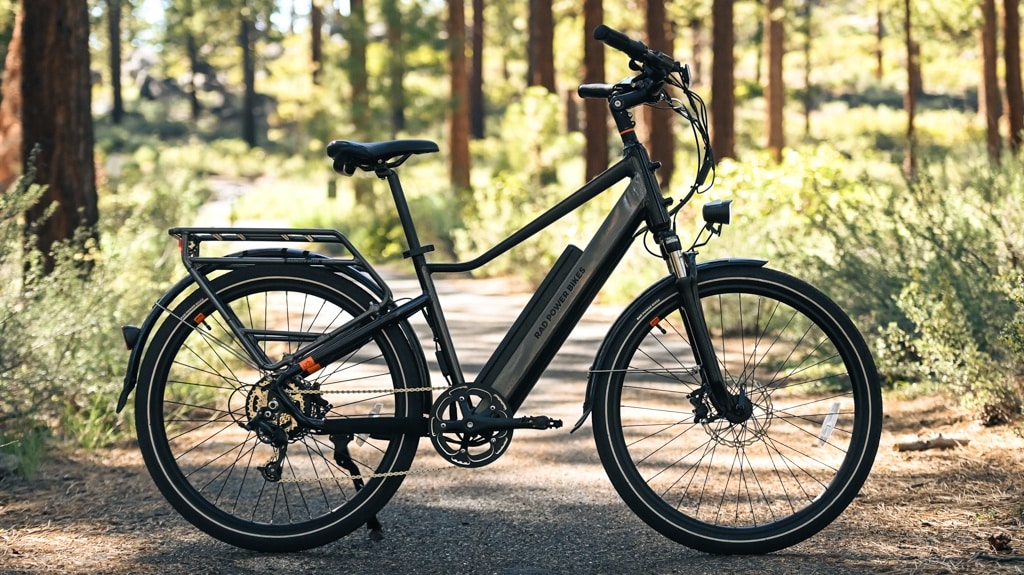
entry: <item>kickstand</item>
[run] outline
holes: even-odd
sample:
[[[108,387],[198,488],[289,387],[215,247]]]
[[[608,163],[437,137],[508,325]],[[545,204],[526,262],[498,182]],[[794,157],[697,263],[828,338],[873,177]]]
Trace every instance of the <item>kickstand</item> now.
[[[353,439],[353,434],[336,434],[329,437],[335,448],[334,455],[334,459],[337,464],[352,475],[354,487],[358,490],[363,488],[364,484],[357,466],[352,459],[348,449],[348,445]],[[369,538],[373,541],[381,541],[383,538],[383,527],[375,514],[367,520],[366,525],[369,532]]]

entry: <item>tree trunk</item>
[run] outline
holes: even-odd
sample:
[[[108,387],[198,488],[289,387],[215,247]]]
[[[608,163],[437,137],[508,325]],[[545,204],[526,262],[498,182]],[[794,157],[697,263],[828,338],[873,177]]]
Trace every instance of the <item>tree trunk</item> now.
[[[3,74],[2,89],[2,100],[0,100],[0,193],[6,191],[22,173],[23,168],[21,151],[22,141],[22,43],[21,34],[23,14],[19,9],[16,15],[11,39],[8,46]]]
[[[113,102],[112,101],[111,119],[114,124],[120,124],[124,115],[124,108],[122,95],[121,74],[121,0],[108,0],[107,12],[110,49],[109,54],[109,60]]]
[[[735,82],[734,75],[735,59],[734,55],[733,0],[713,0],[713,16],[712,51],[713,55],[711,95],[711,132],[712,146],[716,159],[735,156],[734,112],[735,104]]]
[[[543,86],[551,93],[556,93],[553,46],[554,36],[554,26],[551,0],[530,0],[530,12],[529,19],[531,23],[529,33],[529,71],[528,86]]]
[[[255,60],[253,50],[253,43],[254,29],[252,18],[248,9],[243,9],[240,18],[240,29],[239,42],[242,53],[243,66],[244,88],[242,119],[242,137],[249,147],[255,147],[257,143],[255,113]]]
[[[186,45],[191,73],[187,89],[190,106],[190,111],[192,122],[198,122],[201,112],[201,106],[198,97],[198,91],[195,80],[198,73],[199,63],[199,55],[197,43],[193,32],[187,32]]]
[[[703,65],[704,43],[704,23],[702,17],[692,16],[689,21],[692,45],[692,53],[690,62],[691,72],[691,82],[696,85],[703,83]]]
[[[465,11],[464,0],[449,0],[448,34],[449,38],[450,93],[451,100],[449,114],[450,168],[450,182],[455,191],[461,209],[471,208],[470,162],[469,145],[469,90],[465,49]]]
[[[916,173],[916,136],[915,121],[917,96],[922,83],[920,79],[919,53],[912,35],[913,20],[912,15],[912,0],[904,0],[904,17],[908,83],[904,101],[907,116],[906,137],[906,151],[903,168],[908,177],[914,177]]]
[[[999,134],[1000,104],[1000,97],[997,73],[997,21],[995,0],[982,0],[982,13],[983,19],[980,40],[982,51],[982,78],[979,104],[986,123],[986,139],[989,158],[994,162],[998,162],[1001,154],[1001,139]]]
[[[767,0],[764,28],[765,34],[766,57],[768,64],[766,98],[767,116],[766,121],[767,147],[775,162],[781,162],[783,148],[785,144],[784,133],[784,114],[785,92],[783,82],[784,28],[785,9],[782,0]]]
[[[1024,95],[1022,91],[1020,45],[1020,29],[1019,0],[1004,0],[1004,55],[1008,127],[1009,131],[1008,138],[1010,148],[1015,154],[1020,150],[1024,128]]]
[[[600,99],[586,99],[584,103],[585,173],[585,178],[589,181],[608,167],[609,155],[608,128],[608,114],[607,103]],[[603,0],[583,0],[584,20],[584,83],[601,83],[605,81],[605,61],[604,44],[593,39],[593,30],[604,21]]]
[[[320,84],[322,69],[323,58],[322,47],[322,33],[324,21],[323,9],[321,5],[321,0],[311,0],[310,5],[311,49],[312,80],[315,85]]]
[[[471,132],[474,139],[483,139],[485,135],[485,117],[483,83],[484,20],[484,0],[473,0],[472,56],[472,72],[470,76],[470,100]]]
[[[349,67],[350,80],[352,93],[352,119],[360,138],[368,138],[369,121],[367,116],[369,109],[368,78],[366,56],[368,43],[367,38],[367,26],[365,8],[365,0],[350,0],[350,6],[351,12],[349,20],[348,41],[350,46]]]
[[[814,32],[812,13],[813,11],[813,0],[805,0],[804,7],[804,33],[805,39],[803,48],[804,62],[804,92],[802,101],[804,116],[804,137],[809,139],[811,132],[811,117],[814,105],[813,86],[811,79],[812,63],[812,36]]]
[[[21,90],[22,102],[33,102],[22,109],[22,157],[27,161],[33,148],[39,147],[36,159],[37,181],[47,188],[37,205],[28,211],[26,217],[36,235],[36,245],[44,256],[44,270],[52,272],[54,261],[50,252],[57,242],[76,239],[76,230],[89,227],[91,238],[96,239],[94,227],[98,220],[97,193],[93,151],[94,139],[91,111],[91,91],[89,38],[90,30],[87,0],[22,0],[22,75]],[[40,220],[53,203],[56,210],[44,221]]]
[[[654,160],[662,162],[662,166],[658,173],[660,186],[668,189],[675,170],[674,122],[675,114],[645,106],[642,110],[644,123],[647,129],[646,143]],[[665,0],[647,0],[647,38],[649,47],[669,55],[674,55],[672,22],[666,17]]]
[[[402,39],[402,14],[399,0],[385,0],[382,5],[387,27],[388,65],[389,86],[388,95],[391,123],[391,138],[398,138],[398,133],[406,129],[404,84],[405,66],[404,51]]]
[[[884,60],[883,41],[886,35],[883,18],[884,14],[880,0],[875,14],[876,20],[875,35],[876,33],[875,66],[875,76],[878,81],[882,80],[884,72]]]
[[[352,92],[351,105],[351,120],[357,138],[369,141],[374,139],[372,119],[370,113],[367,64],[367,52],[368,42],[365,0],[350,0],[350,12],[348,34],[348,41],[350,46],[349,65],[349,77]],[[376,204],[372,180],[365,178],[359,178],[354,181],[356,204],[362,206],[372,206]]]

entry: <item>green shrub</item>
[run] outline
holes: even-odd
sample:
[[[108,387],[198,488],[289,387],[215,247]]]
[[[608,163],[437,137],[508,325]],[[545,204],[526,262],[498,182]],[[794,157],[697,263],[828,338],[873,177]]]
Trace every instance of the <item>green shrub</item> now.
[[[54,271],[45,274],[30,244],[26,249],[24,209],[38,200],[41,188],[33,184],[31,172],[0,197],[0,412],[0,438],[24,460],[37,460],[45,438],[91,447],[105,445],[127,433],[130,410],[119,415],[113,412],[124,375],[127,354],[120,336],[120,325],[141,322],[154,302],[179,272],[176,244],[166,233],[168,226],[190,222],[206,193],[191,170],[170,164],[151,154],[141,153],[123,163],[118,181],[110,180],[100,199],[100,244],[85,242],[85,251],[70,248],[84,243],[73,241],[54,249]]]
[[[917,178],[908,180],[894,174],[891,164],[849,162],[821,148],[812,153],[790,153],[781,165],[772,165],[760,157],[742,164],[725,164],[721,181],[736,187],[740,215],[725,237],[739,236],[777,266],[812,282],[837,301],[852,315],[873,345],[880,370],[887,381],[931,384],[961,395],[967,404],[997,402],[1016,409],[1022,399],[1017,385],[1022,357],[1007,345],[1007,334],[1024,336],[1019,324],[1010,320],[1020,315],[1021,303],[1011,297],[1014,287],[1008,279],[1020,275],[1024,241],[1017,232],[1024,223],[1024,176],[1017,161],[995,169],[983,161],[966,161],[960,156],[943,160],[923,160]]]

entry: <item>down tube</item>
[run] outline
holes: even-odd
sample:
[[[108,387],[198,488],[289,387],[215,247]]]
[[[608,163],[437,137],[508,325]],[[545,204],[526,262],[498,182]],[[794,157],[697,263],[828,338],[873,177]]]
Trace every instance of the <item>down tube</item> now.
[[[512,413],[518,409],[628,249],[644,215],[646,192],[638,177],[634,177],[593,238],[547,301],[541,303],[543,312],[532,321],[518,323],[518,330],[529,330],[524,334],[509,333],[505,341],[522,341],[512,353],[505,355],[505,364],[486,366],[477,385],[494,389],[505,397]],[[496,352],[495,357],[504,355]]]

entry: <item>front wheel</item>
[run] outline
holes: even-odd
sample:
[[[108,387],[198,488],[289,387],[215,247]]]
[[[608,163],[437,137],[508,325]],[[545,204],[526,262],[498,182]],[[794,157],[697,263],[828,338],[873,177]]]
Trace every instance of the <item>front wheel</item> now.
[[[594,369],[594,433],[601,460],[617,491],[640,518],[667,537],[691,547],[711,553],[766,553],[793,545],[822,530],[848,506],[868,475],[878,446],[882,417],[881,396],[875,366],[861,335],[842,310],[814,287],[780,272],[752,266],[724,265],[700,271],[698,293],[722,373],[731,394],[746,395],[753,407],[748,419],[735,423],[722,418],[696,416],[704,411],[699,372],[680,315],[680,302],[673,281],[667,280],[646,291],[619,319],[602,345]]]

